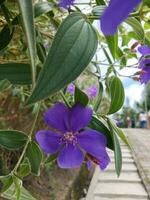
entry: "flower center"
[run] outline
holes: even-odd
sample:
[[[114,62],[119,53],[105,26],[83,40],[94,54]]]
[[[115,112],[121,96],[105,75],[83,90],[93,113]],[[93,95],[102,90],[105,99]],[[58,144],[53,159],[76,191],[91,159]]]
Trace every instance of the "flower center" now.
[[[65,143],[66,144],[71,143],[72,144],[76,144],[77,143],[77,139],[74,133],[70,132],[68,132],[62,135],[64,136],[61,138],[61,142]]]

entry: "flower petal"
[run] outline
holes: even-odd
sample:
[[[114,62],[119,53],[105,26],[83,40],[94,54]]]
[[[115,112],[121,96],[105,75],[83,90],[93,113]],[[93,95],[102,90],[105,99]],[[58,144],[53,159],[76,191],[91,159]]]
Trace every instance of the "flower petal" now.
[[[84,158],[84,156],[80,149],[78,147],[71,144],[69,144],[65,146],[64,147],[60,152],[57,159],[58,164],[60,168],[76,168],[80,166]]]
[[[58,5],[61,7],[66,8],[64,9],[68,9],[72,4],[73,6],[73,4],[75,0],[60,0]]]
[[[101,18],[101,28],[102,32],[106,35],[112,35],[116,33],[118,25],[124,21],[128,16],[130,12],[132,12],[135,7],[142,1],[140,0],[110,0],[110,2],[108,6],[104,12],[104,13]]]
[[[37,132],[36,135],[36,139],[40,146],[46,154],[50,153],[51,154],[56,153],[59,149],[61,145],[60,144],[60,140],[61,136],[58,134],[48,130],[41,130]]]
[[[145,58],[141,57],[143,58],[140,60],[138,68],[140,69],[144,69],[145,67],[150,68],[150,58]]]
[[[143,45],[139,47],[138,46],[138,50],[142,55],[143,56],[150,54],[150,49],[147,45]]]
[[[85,130],[87,131],[83,131],[77,135],[78,143],[85,151],[94,156],[97,158],[102,157],[103,155],[104,150],[105,152],[105,146],[106,148],[107,142],[106,137],[102,134],[101,133],[94,130]]]
[[[70,113],[70,125],[71,131],[75,132],[81,129],[82,128],[86,127],[89,123],[92,117],[92,109],[87,107],[85,107],[80,104],[76,104],[71,108]]]
[[[150,80],[150,67],[146,67],[142,69],[143,71],[142,75],[141,73],[140,75],[140,79],[141,83],[143,83],[147,84]]]
[[[48,110],[48,111],[44,113],[44,119],[47,124],[52,128],[56,129],[64,133],[67,132],[68,118],[69,111],[67,107],[62,103],[56,103],[54,106],[49,109]]]
[[[107,152],[105,150],[103,153],[103,156],[99,158],[100,164],[99,165],[101,169],[102,170],[106,169],[106,168],[110,162],[110,157],[109,157]]]

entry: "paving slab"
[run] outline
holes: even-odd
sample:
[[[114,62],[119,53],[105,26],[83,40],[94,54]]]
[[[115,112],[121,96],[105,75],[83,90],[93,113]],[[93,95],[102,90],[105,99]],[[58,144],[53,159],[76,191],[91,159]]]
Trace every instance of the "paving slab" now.
[[[138,174],[136,173],[138,172],[122,172],[120,176],[119,175],[119,179],[118,177],[114,172],[110,172],[108,173],[102,172],[99,177],[98,180],[100,182],[123,182],[128,183],[126,182],[132,183],[130,182],[134,183],[141,182],[141,180]]]
[[[146,193],[145,189],[141,183],[132,183],[112,182],[107,183],[103,182],[99,182],[96,187],[94,191],[95,196],[98,195],[102,197],[106,196],[107,197],[126,197],[124,196],[128,197],[143,198],[147,197],[147,193]]]
[[[121,174],[119,178],[117,176],[115,170],[114,160],[114,156],[112,151],[108,151],[111,158],[111,163],[109,167],[104,172],[100,171],[99,167],[96,168],[91,184],[89,188],[87,196],[85,200],[134,200],[142,199],[140,200],[147,200],[149,199],[148,195],[138,171],[136,164],[138,163],[133,159],[135,158],[134,149],[134,144],[133,146],[132,153],[125,144],[121,144],[123,159],[122,173]],[[144,163],[145,169],[149,168],[150,170],[150,154],[149,157],[149,162],[144,162],[144,158],[142,153],[140,154],[142,154],[140,158]],[[129,142],[132,135],[129,130],[125,131],[127,132],[127,136],[130,133]],[[138,144],[136,147],[137,143],[136,145],[135,144],[136,148],[137,152],[139,149],[142,151]],[[149,148],[150,146],[150,132],[149,135],[149,139],[147,142],[149,141]],[[137,134],[139,130],[132,131]],[[137,135],[133,135],[134,139],[138,136]],[[148,152],[144,154],[144,155],[149,153],[150,149],[150,147]],[[143,144],[144,146],[144,141]]]

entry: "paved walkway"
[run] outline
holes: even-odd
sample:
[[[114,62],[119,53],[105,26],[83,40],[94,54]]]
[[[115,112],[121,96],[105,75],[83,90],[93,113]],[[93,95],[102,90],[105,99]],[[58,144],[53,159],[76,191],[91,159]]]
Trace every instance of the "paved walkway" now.
[[[119,178],[117,177],[114,166],[114,159],[113,152],[110,152],[111,161],[112,161],[110,165],[107,170],[103,172],[97,167],[94,174],[86,199],[87,200],[139,200],[148,200],[148,193],[147,193],[142,181],[141,177],[140,177],[133,157],[130,151],[126,145],[122,144],[123,164],[122,172]],[[132,133],[133,132],[137,134],[132,137],[137,137],[139,130],[133,129],[135,130],[131,129],[129,130],[125,130],[127,133],[127,135]],[[129,139],[130,141],[130,136]],[[149,162],[150,164],[150,159]],[[150,139],[150,135],[149,138]]]

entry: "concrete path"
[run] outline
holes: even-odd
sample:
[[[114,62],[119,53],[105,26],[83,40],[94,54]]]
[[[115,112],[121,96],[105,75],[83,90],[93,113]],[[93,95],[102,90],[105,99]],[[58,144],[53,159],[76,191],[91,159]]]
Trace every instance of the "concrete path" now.
[[[87,196],[84,200],[139,200],[148,200],[149,198],[138,172],[138,171],[131,153],[127,146],[123,144],[122,143],[123,164],[122,172],[119,178],[117,177],[114,166],[114,159],[113,152],[110,152],[111,161],[112,161],[109,167],[103,172],[97,167],[90,185]]]

